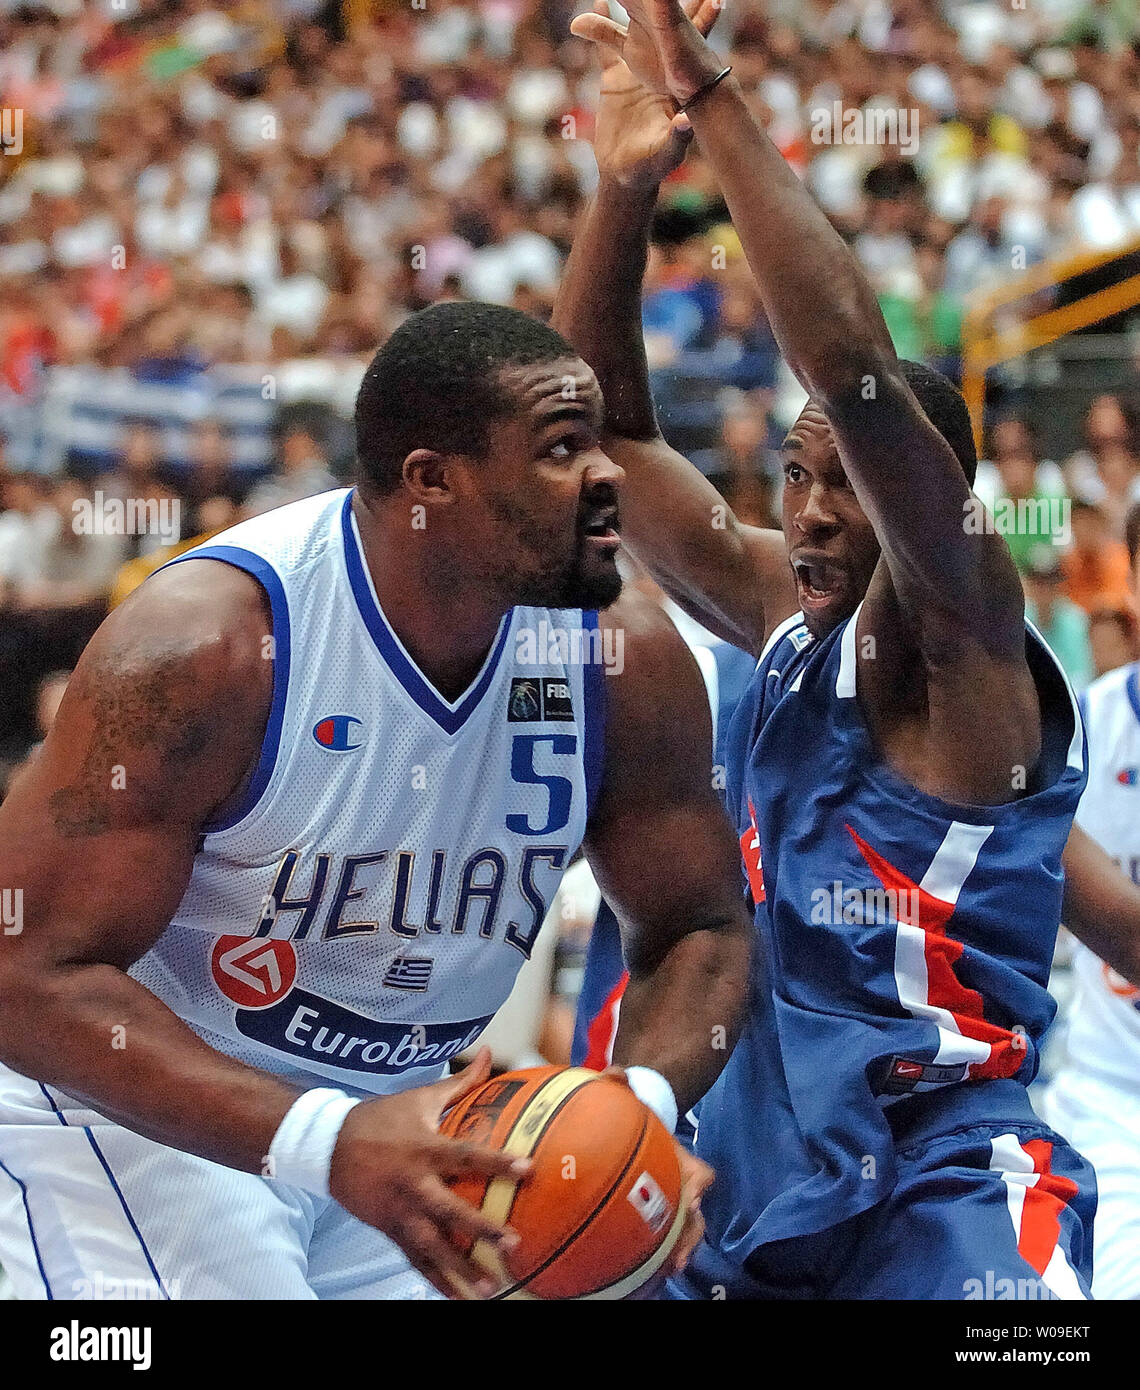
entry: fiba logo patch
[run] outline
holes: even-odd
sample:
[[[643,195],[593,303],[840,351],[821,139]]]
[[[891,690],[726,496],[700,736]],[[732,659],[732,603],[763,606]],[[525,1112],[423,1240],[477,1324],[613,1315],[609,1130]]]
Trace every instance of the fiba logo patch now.
[[[353,726],[362,726],[362,720],[348,715],[335,715],[322,718],[313,728],[312,735],[317,744],[328,751],[344,752],[353,751],[361,746],[361,742],[356,741]]]
[[[223,995],[243,1009],[266,1009],[281,999],[292,989],[297,973],[296,953],[290,942],[278,939],[225,935],[218,938],[211,953],[211,972],[215,983]]]
[[[569,683],[563,678],[545,678],[517,677],[512,679],[508,703],[507,717],[509,722],[538,722],[543,721],[572,722],[574,717]]]
[[[1126,768],[1119,771],[1116,775],[1116,782],[1121,785],[1126,786],[1136,786],[1140,781],[1140,770],[1133,768]]]
[[[541,708],[540,687],[538,679],[514,678],[511,683],[508,708],[508,721],[513,722],[538,721],[541,717]]]

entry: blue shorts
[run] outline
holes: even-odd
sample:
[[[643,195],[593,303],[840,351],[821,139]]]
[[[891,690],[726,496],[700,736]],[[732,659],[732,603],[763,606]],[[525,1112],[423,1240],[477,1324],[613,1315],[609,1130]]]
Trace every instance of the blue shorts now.
[[[1091,1165],[1052,1130],[1038,1125],[979,1125],[897,1148],[897,1180],[891,1194],[877,1205],[823,1232],[761,1244],[741,1266],[731,1264],[706,1242],[699,1247],[686,1271],[669,1282],[665,1297],[688,1299],[761,1299],[1074,1300],[1091,1298],[1093,1219],[1096,1207],[1095,1176]]]

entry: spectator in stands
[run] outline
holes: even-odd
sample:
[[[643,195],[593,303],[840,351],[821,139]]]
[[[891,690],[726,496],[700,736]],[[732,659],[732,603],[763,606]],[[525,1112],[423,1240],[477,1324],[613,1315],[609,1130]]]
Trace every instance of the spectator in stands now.
[[[746,524],[779,530],[777,488],[779,457],[770,447],[769,428],[762,400],[742,399],[726,412],[722,428],[722,447],[708,475],[710,480],[726,499],[734,514]]]
[[[714,326],[719,311],[720,289],[710,273],[712,261],[704,235],[704,220],[687,210],[664,207],[654,217],[643,307],[643,320],[651,366],[672,364],[688,348],[696,345]]]
[[[1095,398],[1089,407],[1082,429],[1085,447],[1077,451],[1067,462],[1066,469],[1073,496],[1100,506],[1107,517],[1112,530],[1118,538],[1123,537],[1125,517],[1131,505],[1140,499],[1140,435],[1135,406],[1116,395],[1106,394]]]
[[[257,304],[257,316],[268,330],[282,324],[302,342],[316,337],[330,296],[329,286],[321,276],[305,265],[294,241],[286,237],[279,247],[279,272],[262,287]]]
[[[58,517],[50,504],[50,483],[38,474],[0,471],[0,602],[6,592],[11,598],[13,586],[28,572],[34,556],[41,553],[56,529]]]
[[[1080,691],[1089,683],[1094,674],[1088,629],[1088,618],[1081,608],[1063,595],[1062,588],[1063,577],[1056,547],[1047,544],[1034,546],[1029,552],[1022,575],[1026,599],[1026,615],[1040,630],[1076,689]]]
[[[146,418],[134,418],[123,421],[118,450],[111,469],[97,479],[97,487],[107,496],[124,497],[141,494],[163,478],[162,448],[163,444],[161,431],[153,420]]]
[[[526,216],[509,192],[496,207],[492,239],[473,253],[465,267],[459,271],[464,290],[470,298],[509,305],[519,287],[525,286],[553,295],[561,276],[562,256],[550,238],[527,226]]]
[[[1140,21],[1133,0],[1087,0],[1062,32],[1063,41],[1071,42],[1081,39],[1104,51],[1115,51],[1133,43],[1140,35]]]
[[[1004,202],[996,197],[988,197],[972,209],[969,225],[956,236],[947,248],[945,266],[945,289],[958,299],[1006,283],[1013,272],[1017,262],[1013,243],[1004,230]]]
[[[1075,235],[1085,246],[1110,248],[1129,242],[1140,235],[1140,119],[1133,117],[1122,121],[1117,132],[1119,151],[1112,168],[1103,179],[1086,184],[1073,195],[1070,207],[1070,216]]]
[[[1089,614],[1102,607],[1130,607],[1129,553],[1126,545],[1114,537],[1106,515],[1099,506],[1076,499],[1071,505],[1072,549],[1061,558],[1065,595]]]
[[[103,514],[95,507],[91,489],[76,479],[63,479],[55,485],[50,502],[54,513],[50,529],[38,530],[34,542],[23,545],[19,567],[12,579],[13,600],[18,609],[40,613],[69,613],[96,620],[101,617],[114,575],[127,553],[127,537],[106,522]],[[87,516],[91,517],[91,525],[84,524]]]
[[[322,445],[315,436],[312,426],[294,422],[285,432],[281,445],[279,470],[253,489],[246,501],[244,510],[246,515],[252,516],[339,486],[337,479],[330,473]]]
[[[980,463],[974,491],[991,509],[1019,569],[1025,571],[1031,550],[1043,543],[1055,545],[1061,544],[1065,536],[1068,508],[1062,473],[1051,460],[1041,460],[1035,436],[1027,421],[1017,417],[1008,417],[994,425],[991,442],[992,462]]]
[[[311,457],[267,480],[257,507],[331,485],[346,453],[340,430],[369,356],[407,312],[433,299],[480,295],[546,316],[580,203],[597,175],[585,130],[595,87],[591,55],[568,35],[564,0],[433,0],[430,7],[288,0],[272,5],[195,0],[131,0],[125,7],[63,4],[3,7],[0,90],[29,113],[24,152],[5,159],[0,194],[0,422],[22,467],[80,471],[136,496],[175,476],[187,508],[185,538],[232,508],[270,459],[275,415],[316,399],[332,413],[314,439],[287,450]],[[1027,8],[985,0],[769,0],[763,8],[745,0],[720,17],[721,45],[783,152],[876,273],[882,305],[900,352],[955,371],[964,299],[989,283],[1004,283],[1024,261],[1114,239],[1135,225],[1140,161],[1140,65],[1134,0],[1052,0]],[[734,416],[721,436],[717,382],[769,394],[774,418],[795,416],[798,388],[778,363],[762,319],[739,284],[716,184],[696,149],[666,186],[647,284],[645,323],[653,360],[709,389],[692,393],[697,449],[735,459],[727,473],[738,477],[755,423]],[[1117,530],[1136,486],[1137,441],[1126,404],[1095,404],[1082,454],[1067,465],[1071,496],[1100,504]],[[918,109],[919,147],[812,142],[812,112],[836,101],[849,111]],[[1009,430],[993,447],[989,493],[1031,503],[1063,496],[1052,466]],[[116,475],[123,423],[142,416],[161,421],[161,464],[146,485]],[[1068,580],[1082,586],[1090,565],[1082,550]],[[0,534],[29,534],[22,512]],[[1009,536],[1021,555],[1040,535]]]
[[[247,487],[237,475],[233,465],[231,442],[219,421],[213,418],[195,422],[190,432],[188,463],[181,479],[179,489],[187,514],[184,520],[183,535],[195,536],[210,528],[203,521],[201,514],[203,508],[215,498],[224,498],[235,510],[243,500]]]
[[[763,411],[770,407],[779,376],[779,351],[766,318],[752,277],[741,253],[730,260],[721,278],[721,293],[715,307],[715,316],[701,336],[699,349],[690,349],[690,360],[695,366],[697,359],[691,354],[699,350],[703,369],[725,385],[756,395],[756,402]],[[723,232],[718,228],[713,235],[718,240]]]
[[[1097,502],[1104,483],[1100,476],[1100,460],[1106,448],[1118,446],[1134,451],[1140,444],[1140,430],[1135,407],[1119,395],[1104,393],[1093,398],[1083,419],[1081,429],[1083,445],[1065,462],[1064,471],[1071,494]]]
[[[1089,617],[1089,638],[1095,678],[1140,659],[1140,626],[1134,613],[1126,608],[1100,608]]]

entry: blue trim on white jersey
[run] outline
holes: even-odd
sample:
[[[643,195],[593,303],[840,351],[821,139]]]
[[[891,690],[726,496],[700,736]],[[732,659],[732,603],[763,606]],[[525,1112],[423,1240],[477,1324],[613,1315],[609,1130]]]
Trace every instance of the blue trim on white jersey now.
[[[149,1250],[127,1202],[112,1171],[95,1138],[90,1127],[84,1126],[84,1131],[98,1160],[105,1172],[117,1197],[128,1222],[141,1248],[144,1258],[154,1277],[157,1286],[166,1300],[170,1302],[170,1296],[158,1272]]]
[[[164,1298],[170,1301],[170,1296],[158,1272],[145,1241],[114,1175],[89,1126],[81,1126],[118,1199],[129,1224],[140,1245],[144,1257]],[[74,1129],[56,1103],[44,1083],[38,1083],[41,1091],[63,1127]]]
[[[606,715],[605,672],[602,661],[586,659],[583,668],[583,691],[585,704],[583,761],[586,791],[586,815],[589,820],[601,785],[604,763],[604,742]],[[599,624],[597,610],[582,610],[582,627],[584,632],[597,632]],[[583,641],[585,653],[593,652],[600,656],[601,641]]]
[[[262,557],[247,549],[226,545],[206,545],[171,559],[162,569],[187,560],[210,559],[225,563],[248,573],[259,582],[269,598],[272,612],[274,646],[273,667],[273,690],[270,710],[257,764],[245,790],[232,805],[226,805],[222,817],[203,823],[203,833],[216,833],[232,829],[254,809],[263,795],[272,775],[280,745],[290,670],[290,625],[288,605],[281,579],[272,565]]]
[[[464,696],[455,704],[445,701],[417,668],[383,614],[362,556],[361,547],[351,506],[354,490],[350,490],[345,497],[342,512],[342,527],[347,574],[360,614],[382,658],[395,678],[413,701],[449,735],[453,735],[463,726],[479,704],[490,686],[508,637],[513,610],[503,616],[495,642],[482,670]]]
[[[1140,663],[1134,665],[1126,680],[1126,689],[1129,702],[1138,722],[1140,722]]]
[[[45,1288],[47,1301],[54,1301],[54,1296],[44,1266],[30,1211],[26,1184],[12,1173],[2,1161],[0,1161],[0,1170],[10,1178],[19,1187],[25,1212],[29,1234],[39,1273]]]

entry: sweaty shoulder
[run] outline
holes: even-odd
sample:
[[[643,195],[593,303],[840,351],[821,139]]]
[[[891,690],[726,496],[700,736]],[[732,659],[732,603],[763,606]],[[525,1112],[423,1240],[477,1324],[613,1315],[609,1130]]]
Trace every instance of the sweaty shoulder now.
[[[55,724],[30,774],[50,779],[52,817],[60,834],[82,837],[155,819],[199,824],[241,787],[258,754],[273,693],[272,628],[269,604],[259,584],[243,571],[216,561],[188,559],[152,576],[106,619],[85,650],[70,681]]]

